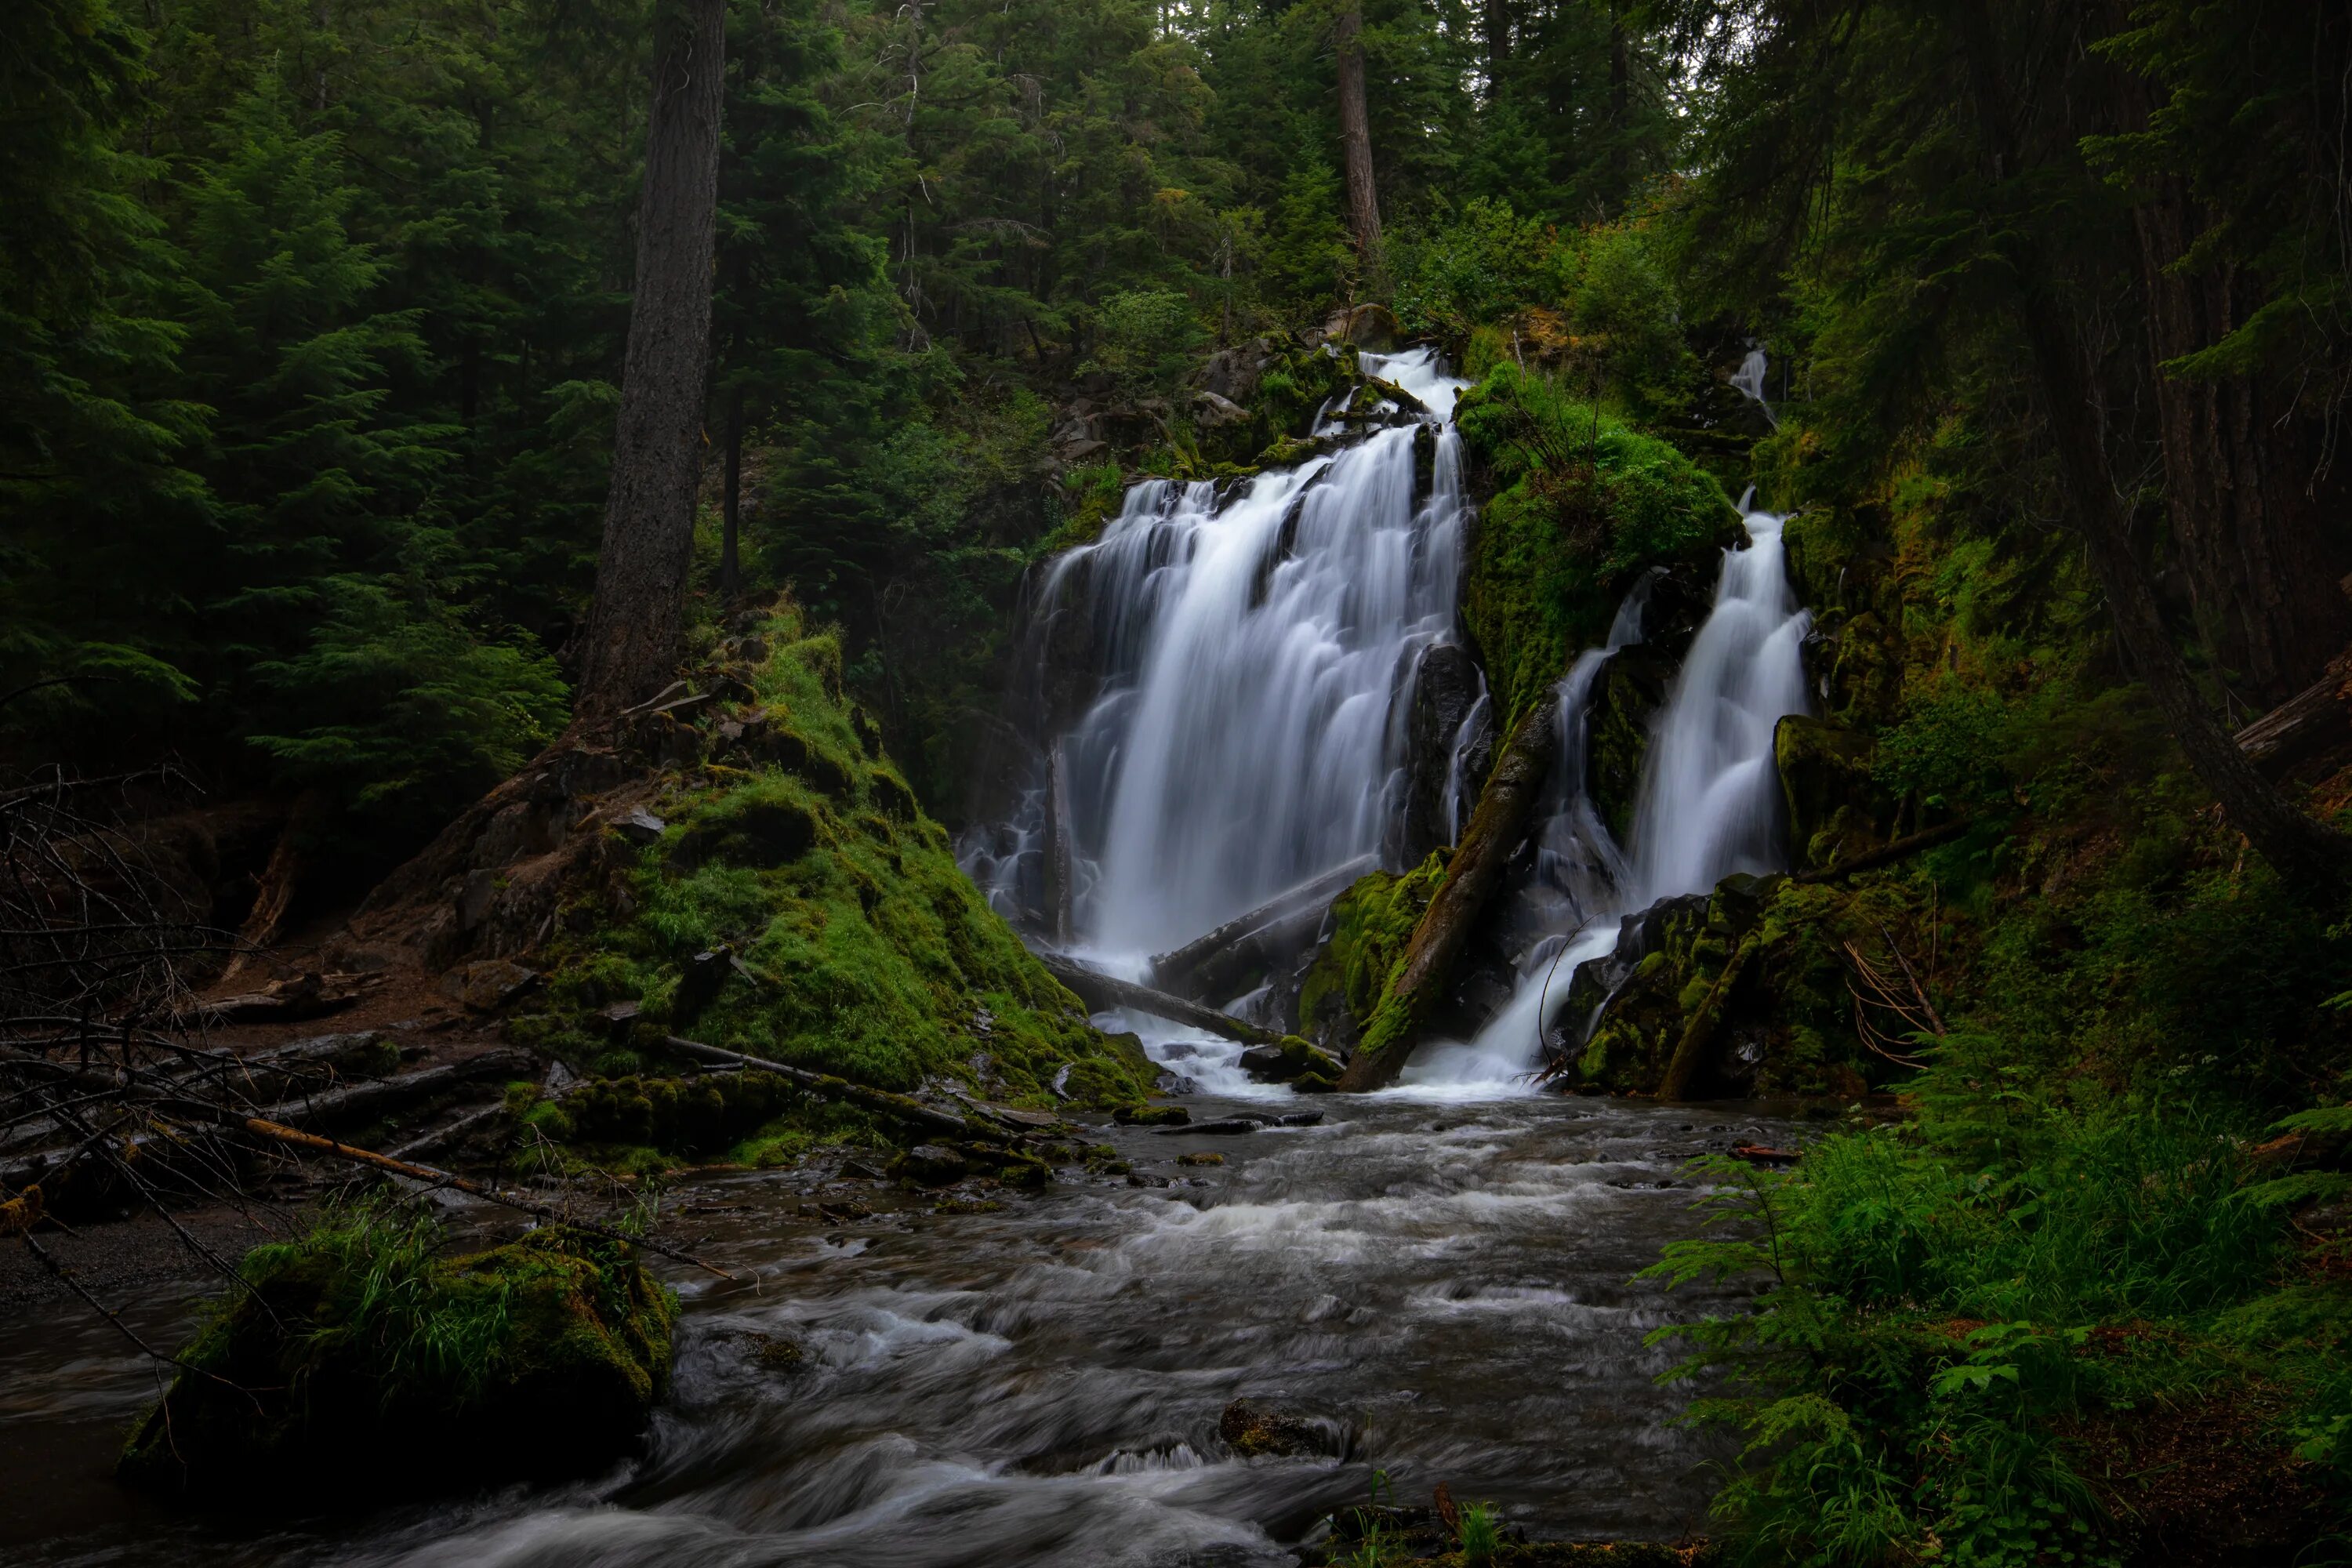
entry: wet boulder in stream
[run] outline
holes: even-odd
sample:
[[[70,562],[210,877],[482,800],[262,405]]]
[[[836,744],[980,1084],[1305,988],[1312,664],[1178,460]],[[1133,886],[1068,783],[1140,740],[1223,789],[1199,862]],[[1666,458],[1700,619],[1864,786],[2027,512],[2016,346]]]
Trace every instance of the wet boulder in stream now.
[[[133,1433],[119,1464],[123,1479],[142,1487],[315,1510],[323,1500],[356,1501],[589,1473],[630,1451],[668,1387],[677,1300],[615,1243],[555,1226],[470,1256],[434,1258],[427,1233],[378,1218],[331,1224],[297,1242],[257,1247],[242,1264],[240,1290],[181,1353],[182,1372]]]

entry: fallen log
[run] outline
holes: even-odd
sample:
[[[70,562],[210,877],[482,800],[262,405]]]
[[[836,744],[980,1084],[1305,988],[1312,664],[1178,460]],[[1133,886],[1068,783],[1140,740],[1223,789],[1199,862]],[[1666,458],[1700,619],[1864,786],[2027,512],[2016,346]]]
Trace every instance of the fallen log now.
[[[1039,955],[1047,971],[1091,1008],[1097,1010],[1121,1008],[1140,1012],[1251,1046],[1279,1044],[1280,1037],[1206,1005],[1100,973],[1055,955]]]
[[[2352,689],[2352,651],[2333,659],[2320,679],[2242,729],[2235,736],[2237,745],[2266,777],[2277,779],[2302,762],[2352,741],[2352,702],[2347,702],[2347,691]]]
[[[1832,866],[1793,875],[1790,880],[1801,884],[1827,883],[1865,870],[1877,868],[1959,837],[1973,824],[1964,817],[1938,825],[1896,839],[1878,848],[1857,855]]]
[[[1001,1128],[978,1122],[925,1104],[910,1097],[871,1088],[835,1077],[671,1035],[663,1043],[674,1052],[709,1061],[720,1061],[782,1076],[814,1095],[856,1104],[903,1122],[971,1142],[1005,1143],[1019,1138]]]
[[[529,1052],[516,1047],[499,1047],[459,1062],[278,1102],[258,1113],[266,1120],[311,1127],[348,1126],[373,1120],[393,1110],[423,1101],[466,1083],[488,1077],[528,1074],[535,1065]]]
[[[1317,924],[1331,901],[1358,879],[1377,867],[1376,857],[1367,854],[1302,881],[1253,910],[1224,923],[1190,943],[1151,959],[1152,984],[1161,991],[1199,997],[1208,993],[1202,981],[1203,972],[1247,942],[1268,946],[1262,939],[1273,927],[1297,921],[1311,910]]]
[[[1559,703],[1548,698],[1524,718],[1497,759],[1443,879],[1416,925],[1402,963],[1375,1008],[1357,1051],[1337,1086],[1339,1092],[1367,1092],[1395,1082],[1417,1046],[1429,1012],[1452,983],[1454,972],[1475,924],[1503,884],[1510,857],[1525,837],[1557,749]]]
[[[1657,1089],[1655,1097],[1663,1102],[1690,1100],[1692,1090],[1712,1065],[1714,1041],[1720,1029],[1731,994],[1760,944],[1757,936],[1752,933],[1743,941],[1712,984],[1687,1024]]]

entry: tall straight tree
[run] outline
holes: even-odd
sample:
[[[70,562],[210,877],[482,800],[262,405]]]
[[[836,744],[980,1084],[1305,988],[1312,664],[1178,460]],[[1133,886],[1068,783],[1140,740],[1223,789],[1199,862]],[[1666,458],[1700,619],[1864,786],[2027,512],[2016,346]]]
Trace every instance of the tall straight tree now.
[[[701,457],[701,430],[709,350],[717,175],[724,62],[725,0],[661,0],[656,9],[651,110],[639,213],[635,288],[605,521],[577,689],[575,722],[585,729],[607,721],[658,688],[675,666],[681,627]]]
[[[1360,0],[1345,0],[1335,27],[1339,109],[1351,237],[1365,269],[1376,266],[1381,229],[1370,134]]]

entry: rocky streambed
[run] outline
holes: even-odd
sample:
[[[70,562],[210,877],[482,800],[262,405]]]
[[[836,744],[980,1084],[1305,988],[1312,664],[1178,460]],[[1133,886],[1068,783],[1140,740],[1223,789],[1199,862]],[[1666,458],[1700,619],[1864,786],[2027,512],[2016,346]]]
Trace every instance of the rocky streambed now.
[[[672,1230],[753,1284],[677,1278],[686,1300],[675,1390],[639,1459],[593,1481],[331,1519],[263,1519],[131,1502],[108,1473],[121,1431],[154,1391],[153,1373],[78,1303],[37,1297],[5,1308],[0,1405],[0,1556],[23,1563],[752,1564],[1289,1563],[1333,1508],[1368,1499],[1377,1472],[1409,1501],[1444,1481],[1457,1499],[1493,1500],[1534,1536],[1671,1537],[1701,1526],[1708,1490],[1700,1441],[1669,1425],[1681,1397],[1652,1382],[1669,1357],[1643,1346],[1646,1331],[1704,1303],[1628,1280],[1692,1221],[1688,1158],[1739,1142],[1788,1142],[1790,1128],[1751,1108],[1677,1109],[1551,1097],[1465,1102],[1393,1095],[1319,1099],[1320,1123],[1240,1132],[1101,1128],[1129,1168],[961,1202],[812,1172],[720,1173],[672,1191]],[[167,1342],[193,1303],[151,1293],[142,1330]],[[1298,1105],[1202,1098],[1190,1104],[1196,1121]]]

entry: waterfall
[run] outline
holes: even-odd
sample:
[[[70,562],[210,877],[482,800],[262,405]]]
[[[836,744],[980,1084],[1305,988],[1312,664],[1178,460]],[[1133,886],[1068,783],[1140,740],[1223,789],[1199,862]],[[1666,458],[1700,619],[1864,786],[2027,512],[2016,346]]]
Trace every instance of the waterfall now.
[[[1765,388],[1768,363],[1766,353],[1759,348],[1750,351],[1745,357],[1739,369],[1728,378],[1733,388],[1758,405],[1773,428],[1778,429],[1778,420],[1766,398]]]
[[[1072,908],[1076,946],[1108,961],[1132,963],[1195,937],[1301,879],[1380,847],[1403,784],[1404,728],[1399,721],[1422,653],[1453,635],[1465,515],[1459,438],[1445,423],[1463,383],[1444,374],[1433,351],[1360,357],[1363,368],[1419,399],[1439,427],[1407,417],[1349,446],[1226,490],[1213,483],[1139,483],[1098,542],[1058,557],[1038,591],[1051,604],[1080,571],[1096,624],[1102,690],[1064,737],[1068,825],[1077,863]],[[1045,805],[1034,795],[992,846],[967,846],[966,866],[1002,910],[1018,910],[1020,863],[1038,848]],[[1417,496],[1416,444],[1433,441],[1426,497]]]
[[[1582,794],[1588,710],[1592,683],[1611,653],[1638,637],[1638,601],[1630,598],[1604,649],[1586,651],[1560,684],[1561,722],[1553,792],[1563,801],[1546,827],[1540,851],[1567,857],[1576,845],[1584,848],[1582,897],[1567,900],[1573,926],[1529,952],[1511,1001],[1468,1043],[1432,1045],[1421,1051],[1404,1075],[1405,1084],[1454,1092],[1493,1092],[1538,1064],[1543,1037],[1565,1004],[1577,966],[1614,948],[1620,917],[1668,897],[1706,890],[1727,875],[1770,870],[1781,855],[1774,733],[1780,717],[1807,710],[1801,647],[1811,622],[1787,582],[1780,515],[1750,510],[1741,502],[1748,543],[1726,552],[1711,611],[1690,647],[1654,726],[1628,852],[1621,854]]]

